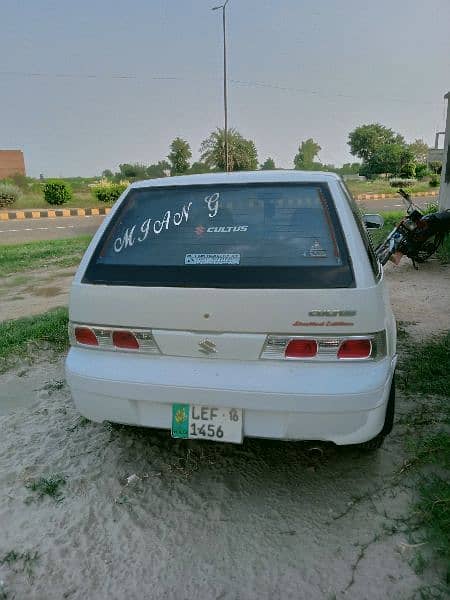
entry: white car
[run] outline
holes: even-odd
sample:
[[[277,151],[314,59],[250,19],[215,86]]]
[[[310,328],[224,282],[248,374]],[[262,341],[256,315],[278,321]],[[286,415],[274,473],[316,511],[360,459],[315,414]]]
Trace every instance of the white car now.
[[[240,443],[244,436],[296,440],[323,440],[340,444],[364,444],[369,448],[377,448],[392,428],[395,398],[396,329],[381,266],[376,259],[364,223],[355,204],[340,178],[332,173],[291,171],[263,171],[226,174],[220,173],[149,180],[132,184],[122,195],[94,237],[80,265],[71,287],[69,328],[71,345],[66,364],[67,377],[77,409],[88,419],[169,429],[173,436]],[[379,226],[376,214],[365,219]]]

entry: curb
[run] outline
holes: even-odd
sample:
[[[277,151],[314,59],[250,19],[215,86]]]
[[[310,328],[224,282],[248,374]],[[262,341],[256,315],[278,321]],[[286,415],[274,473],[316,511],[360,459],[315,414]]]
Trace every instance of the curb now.
[[[390,199],[399,198],[399,194],[359,194],[353,197],[357,200],[365,200],[386,199]],[[435,191],[428,192],[416,192],[411,194],[412,197],[435,197],[439,195],[439,192]]]
[[[8,211],[0,212],[0,221],[47,218],[65,217],[88,216],[107,215],[111,209],[110,207],[97,207],[95,208],[85,208],[57,209],[30,210]]]
[[[47,218],[66,217],[107,215],[111,209],[110,207],[96,207],[94,208],[48,209],[9,211],[0,211],[0,221]],[[399,197],[398,194],[358,194],[353,197],[357,200],[395,199]],[[420,192],[411,194],[412,197],[436,197],[440,193],[436,191]]]

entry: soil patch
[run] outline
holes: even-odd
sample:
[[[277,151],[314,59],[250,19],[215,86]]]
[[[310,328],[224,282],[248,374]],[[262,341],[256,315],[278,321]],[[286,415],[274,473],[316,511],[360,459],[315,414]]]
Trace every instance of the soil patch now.
[[[450,328],[450,266],[441,264],[437,259],[432,259],[422,265],[416,270],[409,259],[403,258],[399,266],[395,266],[390,263],[385,267],[385,276],[390,292],[392,307],[397,320],[403,323],[408,333],[417,338],[423,339]]]
[[[415,488],[400,472],[404,458],[401,423],[379,453],[369,454],[325,444],[312,444],[248,440],[241,446],[171,439],[168,432],[92,423],[77,415],[65,386],[62,359],[52,364],[46,354],[39,363],[0,376],[0,387],[11,401],[27,396],[30,405],[0,418],[0,521],[2,525],[0,557],[33,557],[14,564],[4,562],[0,567],[4,593],[16,598],[58,599],[108,598],[113,599],[265,599],[409,599],[440,579],[436,568],[420,571],[414,564],[415,551],[409,531],[408,519]],[[399,398],[399,416],[413,409],[413,401]],[[49,494],[59,481],[58,494]]]
[[[69,268],[54,268],[38,269],[22,273],[18,275],[13,274],[0,278],[0,321],[12,319],[39,314],[60,306],[67,306],[70,286],[76,270],[73,266]]]

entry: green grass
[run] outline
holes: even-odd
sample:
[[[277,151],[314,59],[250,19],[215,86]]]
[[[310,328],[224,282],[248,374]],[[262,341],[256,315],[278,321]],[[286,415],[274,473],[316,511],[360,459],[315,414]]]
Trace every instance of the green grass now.
[[[58,502],[62,501],[63,499],[61,487],[66,484],[66,477],[59,475],[51,475],[48,477],[41,477],[37,479],[31,480],[26,483],[25,487],[31,491],[37,494],[37,499],[41,499],[46,496],[48,496],[54,499]]]
[[[0,565],[5,565],[16,572],[23,572],[32,578],[35,563],[39,557],[38,552],[32,552],[28,551],[24,552],[18,552],[14,550],[11,550],[0,559]],[[6,594],[4,598],[8,597]]]
[[[32,242],[24,244],[6,245],[0,246],[0,277],[11,273],[15,273],[26,270],[46,267],[50,265],[54,266],[65,267],[73,266],[78,264],[91,239],[91,236],[79,236],[81,237],[61,240],[55,240]]]
[[[346,183],[349,189],[354,195],[363,194],[396,194],[397,188],[391,187],[387,181],[380,179],[381,180],[367,181],[347,181]],[[439,192],[439,188],[431,188],[427,180],[422,182],[418,182],[411,188],[409,188],[412,193],[434,191]]]
[[[399,377],[399,385],[406,393],[412,393],[433,394],[445,396],[450,396],[450,331],[445,334],[436,337],[429,340],[422,344],[407,343],[406,347],[405,358],[402,365],[401,373]]]
[[[419,488],[420,500],[416,505],[420,520],[426,530],[426,539],[434,549],[439,556],[449,565],[450,565],[450,481],[442,478],[436,475],[432,475],[423,480]],[[448,566],[447,578],[450,576],[450,566]]]
[[[43,209],[79,208],[108,206],[110,205],[103,202],[99,202],[90,191],[82,191],[78,192],[74,192],[72,199],[66,203],[60,206],[49,205],[44,199],[42,193],[30,192],[32,193],[26,193],[13,205],[8,209],[10,210]]]
[[[426,541],[445,564],[450,565],[450,404],[450,331],[420,344],[415,344],[408,338],[405,342],[405,351],[400,368],[399,385],[405,392],[416,395],[421,394],[426,395],[422,403],[418,402],[417,407],[412,416],[410,435],[405,435],[405,443],[412,456],[410,464],[419,470],[418,500],[413,508],[418,525],[423,529]],[[446,583],[450,583],[450,567],[448,567]],[[427,398],[431,394],[438,398],[433,399]],[[429,465],[433,465],[431,475]]]
[[[27,354],[30,342],[40,343],[44,342],[52,345],[56,351],[61,352],[65,350],[68,346],[68,336],[67,332],[68,318],[68,312],[66,308],[59,308],[40,315],[13,320],[0,322],[0,359],[6,359],[14,356]]]
[[[439,258],[443,265],[444,264],[450,264],[450,235],[447,235],[446,239],[444,241],[443,245],[439,249],[437,253],[438,258]]]

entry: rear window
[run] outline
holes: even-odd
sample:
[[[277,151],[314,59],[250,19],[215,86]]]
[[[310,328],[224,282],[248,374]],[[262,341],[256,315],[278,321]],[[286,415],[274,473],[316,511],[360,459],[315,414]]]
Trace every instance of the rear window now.
[[[327,186],[320,184],[261,184],[233,185],[228,184],[214,186],[154,187],[131,189],[100,240],[85,274],[84,282],[128,285],[163,286],[262,288],[325,288],[354,286],[353,275],[345,243],[333,203]]]

